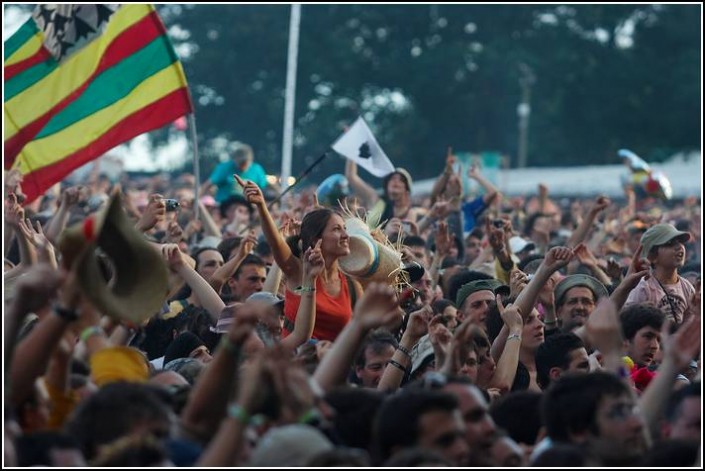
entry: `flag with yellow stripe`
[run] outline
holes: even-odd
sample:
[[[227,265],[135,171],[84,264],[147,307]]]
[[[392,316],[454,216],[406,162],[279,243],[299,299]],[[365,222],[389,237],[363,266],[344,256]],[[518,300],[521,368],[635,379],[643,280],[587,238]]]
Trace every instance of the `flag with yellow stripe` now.
[[[152,6],[135,4],[109,5],[72,4],[68,5],[39,5],[25,24],[5,42],[4,63],[4,169],[18,168],[23,175],[23,188],[28,201],[32,201],[75,169],[96,158],[115,146],[140,134],[160,127],[193,110],[185,75],[160,19]]]

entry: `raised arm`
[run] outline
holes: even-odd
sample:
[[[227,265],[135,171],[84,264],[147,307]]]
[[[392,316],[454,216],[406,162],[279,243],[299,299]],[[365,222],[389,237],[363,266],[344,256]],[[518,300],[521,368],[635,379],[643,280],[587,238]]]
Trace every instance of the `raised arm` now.
[[[502,303],[501,296],[497,295],[497,305],[504,324],[508,329],[509,334],[504,347],[497,363],[497,367],[490,383],[490,387],[498,388],[502,394],[507,393],[511,388],[515,378],[518,366],[520,349],[522,341],[523,321],[521,313],[516,305],[510,305],[505,308]]]
[[[6,232],[14,232],[18,243],[20,255],[20,264],[27,266],[36,264],[37,260],[37,256],[36,252],[20,226],[24,220],[25,212],[23,207],[18,203],[15,194],[10,194],[5,200],[4,212]]]
[[[351,187],[357,196],[363,201],[363,205],[369,209],[376,203],[379,198],[376,192],[372,187],[359,177],[357,170],[357,165],[353,160],[346,159],[345,175]]]
[[[210,278],[209,283],[216,293],[220,293],[222,287],[227,281],[235,273],[242,262],[253,249],[257,242],[254,231],[252,231],[241,241],[237,253],[223,265],[216,270]]]
[[[293,350],[310,339],[314,330],[316,315],[315,301],[316,293],[316,280],[325,268],[325,262],[321,250],[322,239],[319,239],[314,248],[308,248],[302,257],[303,265],[302,288],[301,299],[295,320],[294,330],[291,334],[281,341],[282,345],[289,350]]]
[[[241,306],[234,317],[234,321],[229,330],[223,337],[213,359],[200,377],[189,397],[188,402],[181,415],[182,422],[187,430],[193,432],[200,438],[210,438],[224,414],[243,356],[242,352],[246,341],[254,332],[254,327],[257,322],[257,315],[245,306]],[[236,442],[231,435],[231,446],[235,446]],[[222,425],[227,427],[229,420]],[[211,443],[209,450],[213,447],[215,443]]]
[[[643,277],[649,274],[650,268],[650,264],[647,259],[641,259],[642,247],[640,244],[632,258],[626,275],[612,293],[610,299],[615,303],[617,311],[623,307],[627,300],[631,291],[635,288]]]
[[[213,321],[217,322],[220,314],[225,306],[224,302],[206,280],[185,262],[177,245],[173,244],[167,244],[162,246],[162,253],[163,257],[168,263],[170,269],[181,276],[183,280],[187,283],[199,300],[204,309],[208,312]]]
[[[12,389],[10,398],[16,406],[23,402],[31,390],[36,379],[44,374],[54,350],[59,343],[67,327],[77,317],[75,313],[79,300],[78,292],[73,275],[69,275],[69,279],[64,285],[61,297],[61,306],[49,311],[28,335],[18,344],[12,360],[10,371]],[[63,280],[63,275],[53,269],[51,272],[44,272],[47,277],[44,281],[55,290]],[[48,291],[42,291],[40,295],[45,301],[49,299]],[[45,302],[43,307],[35,304],[39,309],[47,309],[48,307]],[[64,312],[69,313],[68,315],[60,315]]]
[[[62,194],[59,206],[46,228],[46,236],[53,244],[58,240],[59,236],[66,226],[69,216],[69,212],[71,207],[79,203],[80,199],[85,198],[85,189],[81,186],[67,188]]]
[[[406,328],[399,343],[399,345],[386,367],[376,389],[385,392],[391,392],[397,390],[400,386],[407,372],[411,369],[412,363],[410,353],[412,349],[429,330],[429,322],[433,312],[429,305],[425,305],[422,309],[412,312],[409,316]]]
[[[453,166],[455,162],[455,158],[452,152],[452,148],[448,146],[448,150],[446,158],[446,164],[443,173],[438,177],[434,183],[431,193],[431,204],[435,203],[436,199],[443,193],[451,175],[453,174]]]
[[[611,278],[605,273],[599,265],[597,259],[584,243],[579,243],[574,249],[574,253],[582,264],[590,269],[594,277],[606,286],[610,286],[612,282]]]
[[[36,223],[36,229],[32,226],[30,221],[28,219],[19,222],[19,228],[25,238],[34,248],[38,258],[38,263],[45,263],[49,265],[54,269],[58,269],[58,265],[56,260],[54,247],[44,234],[41,224],[38,220]]]
[[[568,240],[566,244],[569,248],[573,248],[584,241],[597,216],[606,208],[611,204],[610,200],[606,197],[600,196],[595,201],[585,217],[581,221],[579,225]]]
[[[639,400],[639,405],[648,426],[653,431],[656,427],[671,394],[676,377],[697,355],[701,345],[701,330],[702,326],[700,317],[692,317],[681,325],[673,335],[669,335],[669,322],[665,321],[661,333],[661,341],[664,351],[663,361],[658,369],[658,373],[645,390]]]
[[[483,200],[485,204],[489,206],[497,197],[498,202],[501,198],[501,194],[497,188],[479,172],[479,169],[473,164],[468,171],[468,177],[478,182],[478,184],[487,192],[483,196]]]
[[[248,201],[256,207],[260,217],[263,232],[267,241],[271,247],[274,258],[281,269],[288,279],[297,280],[301,278],[302,270],[301,261],[295,257],[282,235],[266,205],[264,197],[261,190],[254,182],[242,180],[238,175],[234,175],[235,180],[244,188],[244,194]]]

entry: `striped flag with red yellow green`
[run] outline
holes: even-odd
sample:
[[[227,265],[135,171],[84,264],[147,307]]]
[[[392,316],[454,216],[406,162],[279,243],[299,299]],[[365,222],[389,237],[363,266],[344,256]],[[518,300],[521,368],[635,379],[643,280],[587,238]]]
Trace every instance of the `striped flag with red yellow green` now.
[[[23,175],[23,189],[29,203],[74,170],[119,144],[145,132],[158,128],[193,110],[183,68],[169,40],[162,22],[152,6],[135,4],[107,5],[74,4],[70,5],[39,5],[25,24],[5,42],[4,66],[4,131],[5,169],[18,168]]]

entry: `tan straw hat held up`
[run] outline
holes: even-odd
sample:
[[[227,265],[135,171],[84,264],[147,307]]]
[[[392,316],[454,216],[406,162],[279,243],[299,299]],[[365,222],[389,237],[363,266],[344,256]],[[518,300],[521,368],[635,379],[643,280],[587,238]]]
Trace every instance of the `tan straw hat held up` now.
[[[87,218],[82,222],[64,231],[59,242],[59,247],[63,257],[63,264],[76,273],[78,284],[82,292],[98,310],[107,315],[138,324],[160,311],[168,291],[168,270],[160,254],[144,237],[127,217],[121,206],[119,192],[114,192],[104,210]],[[113,268],[113,279],[107,282],[101,270],[97,248],[109,258]]]

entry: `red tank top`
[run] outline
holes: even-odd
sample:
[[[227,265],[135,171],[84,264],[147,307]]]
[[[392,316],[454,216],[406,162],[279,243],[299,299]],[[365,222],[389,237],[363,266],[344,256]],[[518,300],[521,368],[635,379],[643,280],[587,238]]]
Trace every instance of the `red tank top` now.
[[[334,341],[338,335],[349,321],[352,315],[351,299],[347,280],[341,271],[339,271],[341,286],[340,292],[337,297],[332,297],[324,290],[320,276],[316,282],[316,319],[312,339]],[[301,299],[300,295],[293,292],[287,287],[285,295],[284,314],[291,324],[294,323]],[[283,333],[285,337],[290,333],[285,326]]]

